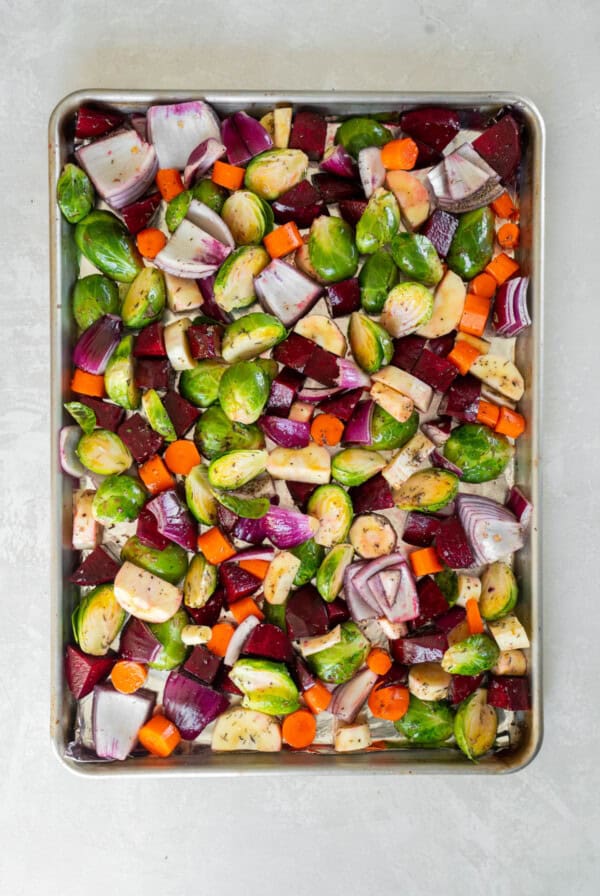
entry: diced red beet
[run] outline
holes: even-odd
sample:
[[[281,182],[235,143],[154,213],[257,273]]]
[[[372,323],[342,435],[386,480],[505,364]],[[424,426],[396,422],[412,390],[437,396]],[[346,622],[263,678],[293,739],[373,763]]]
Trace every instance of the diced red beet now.
[[[507,114],[498,122],[487,129],[473,142],[472,146],[493,169],[505,180],[509,179],[516,171],[521,158],[521,146],[519,126],[511,114]]]
[[[447,635],[449,633],[458,625],[465,621],[466,616],[466,612],[464,608],[457,606],[453,606],[444,613],[435,618],[435,628]]]
[[[346,601],[338,597],[334,601],[326,603],[326,607],[329,619],[329,627],[332,628],[350,619],[350,611],[346,602]]]
[[[428,576],[420,579],[417,583],[417,588],[419,603],[419,616],[413,620],[411,624],[414,629],[420,628],[440,615],[446,612],[449,608],[445,597],[433,578]]]
[[[228,606],[240,599],[256,592],[261,587],[261,581],[257,576],[234,563],[226,563],[221,565],[220,570],[220,579],[225,591],[226,599]]]
[[[120,209],[120,212],[130,233],[135,235],[147,227],[161,201],[161,197],[160,193],[156,192],[152,194]]]
[[[381,474],[376,474],[361,485],[350,488],[348,492],[350,496],[355,514],[360,514],[368,512],[392,508],[395,504],[389,485],[385,479]]]
[[[298,686],[301,691],[309,690],[312,687],[317,683],[317,679],[309,669],[305,662],[296,654],[291,664],[291,669],[292,675]]]
[[[136,535],[143,544],[158,550],[164,550],[171,542],[158,531],[158,524],[156,518],[152,512],[146,508],[142,508],[137,519]]]
[[[320,411],[334,415],[343,421],[347,423],[350,419],[362,394],[363,389],[355,389],[319,402],[318,407]]]
[[[204,645],[197,645],[193,648],[192,652],[184,664],[183,669],[207,685],[211,685],[214,681],[218,674],[221,666],[221,659],[214,654]]]
[[[347,316],[360,308],[360,286],[358,278],[350,278],[327,286],[325,298],[331,314],[333,318],[338,317]]]
[[[309,584],[293,592],[288,599],[286,606],[286,622],[288,634],[291,640],[309,637],[326,633],[329,628],[329,621],[326,606],[315,587]]]
[[[446,635],[440,633],[419,635],[399,639],[390,642],[391,653],[394,659],[401,664],[410,665],[425,662],[440,662],[448,646]]]
[[[232,533],[240,518],[237,514],[222,505],[223,504],[217,503],[217,523],[220,529],[224,530],[227,533]]]
[[[216,301],[214,295],[214,282],[217,275],[211,275],[206,277],[197,279],[196,281],[203,298],[202,313],[213,320],[226,324],[230,322],[231,318],[229,314],[222,310]]]
[[[295,112],[289,143],[290,149],[299,149],[306,153],[309,159],[316,161],[320,160],[324,153],[327,131],[327,124],[324,118],[319,114],[310,110]]]
[[[394,352],[391,363],[395,366],[400,368],[408,372],[412,371],[425,347],[426,339],[415,335],[410,335],[394,340]]]
[[[110,430],[116,432],[118,427],[122,420],[125,412],[124,409],[115,404],[88,396],[77,394],[74,400],[80,401],[95,412],[97,425],[101,428]]]
[[[481,394],[481,383],[471,375],[457,377],[443,397],[438,410],[441,415],[448,415],[463,422],[476,422]]]
[[[174,373],[168,359],[156,358],[140,358],[135,365],[135,383],[138,388],[143,389],[153,389],[161,391],[167,391],[174,378]]]
[[[101,546],[98,546],[87,556],[69,578],[69,581],[80,586],[92,586],[113,581],[120,568],[120,564]]]
[[[192,325],[186,331],[191,354],[194,359],[208,359],[220,357],[221,349],[221,341],[223,328],[219,325],[210,323],[200,322]]]
[[[223,589],[218,587],[213,594],[202,608],[192,608],[186,605],[185,610],[192,619],[195,624],[211,626],[216,625],[224,605],[225,594]]]
[[[86,654],[77,647],[68,644],[65,655],[65,677],[69,688],[75,699],[81,699],[91,693],[95,685],[109,674],[117,659],[116,654],[110,653],[104,656],[94,656]]]
[[[87,139],[101,136],[113,130],[123,123],[124,119],[123,115],[114,111],[110,111],[90,106],[81,106],[78,110],[76,115],[75,130],[75,136],[79,139]]]
[[[200,410],[185,399],[178,393],[174,391],[168,391],[163,400],[163,404],[168,415],[172,423],[178,438],[182,438],[200,416]]]
[[[531,709],[531,702],[529,686],[529,681],[527,677],[507,676],[501,676],[491,675],[488,688],[487,701],[491,706],[510,711],[527,711]]]
[[[466,569],[474,565],[474,558],[462,524],[456,515],[441,522],[435,539],[436,551],[441,561],[451,569]]]
[[[292,221],[301,229],[310,227],[313,220],[323,214],[327,214],[327,208],[314,186],[307,180],[303,180],[288,190],[272,203],[275,221],[280,224]]]
[[[418,151],[417,159],[415,165],[415,169],[423,168],[436,165],[441,161],[442,157],[438,151],[419,140],[412,137],[417,147]]]
[[[449,690],[449,699],[452,705],[456,705],[464,700],[480,687],[483,680],[483,674],[473,676],[457,675],[452,675]],[[489,701],[489,692],[488,694],[488,703]]]
[[[149,325],[140,331],[135,340],[133,352],[135,357],[167,357],[164,341],[164,328],[161,323],[156,322]]]
[[[404,113],[400,119],[400,125],[403,132],[411,137],[420,141],[438,152],[442,151],[460,130],[460,122],[458,114],[453,110],[441,107],[430,107],[411,110]]]
[[[159,452],[165,443],[163,437],[153,430],[140,414],[135,413],[118,427],[117,433],[131,453],[137,463],[142,463]]]
[[[355,227],[362,216],[368,204],[366,200],[362,200],[341,200],[338,204],[341,217],[348,223]]]
[[[451,352],[454,347],[456,336],[455,330],[452,332],[428,341],[425,348],[437,356],[444,358]]]
[[[402,537],[402,540],[408,544],[420,547],[428,547],[432,545],[440,525],[440,520],[436,517],[427,513],[415,512],[409,512],[407,516],[405,526]]]
[[[228,694],[238,696],[242,696],[242,692],[231,679],[229,674],[229,670],[225,665],[221,665],[214,681],[214,688],[218,691]]]
[[[463,470],[444,456],[442,452],[436,449],[430,453],[430,460],[432,467],[447,470],[462,479],[463,474]],[[448,511],[449,506],[451,508],[454,502],[451,502],[451,504],[447,505],[442,510],[447,511],[447,515],[451,516],[455,510]]]
[[[440,257],[445,258],[449,252],[451,243],[455,232],[458,226],[458,218],[450,213],[437,208],[423,226],[421,233],[430,240]]]
[[[264,657],[272,660],[289,663],[293,660],[294,654],[289,640],[279,627],[270,623],[261,623],[252,629],[245,642],[242,649],[242,655]]]
[[[337,385],[340,372],[338,362],[338,358],[335,354],[316,345],[314,350],[310,358],[305,367],[304,374],[325,386],[332,387]]]
[[[392,685],[406,685],[408,678],[408,667],[393,660],[391,667],[385,675],[379,677],[377,684],[384,687]]]
[[[119,654],[121,658],[137,662],[146,663],[154,661],[161,651],[162,647],[161,643],[145,622],[135,617],[131,616],[121,633],[119,645]]]
[[[322,172],[313,175],[312,181],[323,201],[328,204],[336,203],[345,200],[363,199],[364,193],[360,182],[346,178],[337,177],[337,176]]]
[[[277,345],[273,351],[273,355],[274,359],[283,365],[293,369],[302,375],[317,346],[315,342],[293,331],[286,339]]]
[[[436,390],[446,392],[458,374],[457,368],[450,362],[425,348],[421,354],[412,371],[413,375],[429,385]]]
[[[286,485],[291,496],[294,502],[300,510],[304,511],[310,497],[315,490],[317,486],[314,484],[290,481],[286,481]]]
[[[267,413],[271,415],[278,416],[287,417],[298,392],[302,386],[305,378],[297,371],[285,366],[273,380],[271,384],[269,399],[267,405]]]

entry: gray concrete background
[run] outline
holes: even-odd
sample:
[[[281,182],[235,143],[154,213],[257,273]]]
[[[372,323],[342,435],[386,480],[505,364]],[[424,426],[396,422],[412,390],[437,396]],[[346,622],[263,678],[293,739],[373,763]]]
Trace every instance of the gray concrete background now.
[[[115,888],[133,896],[180,896],[183,892],[256,895],[389,894],[586,894],[598,893],[600,865],[598,642],[598,400],[598,161],[600,137],[600,6],[593,0],[472,1],[464,5],[437,0],[373,2],[213,2],[106,0],[0,0],[0,202],[1,206],[0,325],[0,576],[4,623],[0,628],[0,891],[11,896],[102,896]],[[545,639],[546,735],[541,754],[525,772],[506,778],[261,778],[184,781],[87,781],[70,775],[54,760],[48,739],[49,538],[48,525],[48,292],[46,128],[50,109],[68,91],[91,87],[335,89],[505,89],[528,94],[540,105],[548,130],[545,417]]]

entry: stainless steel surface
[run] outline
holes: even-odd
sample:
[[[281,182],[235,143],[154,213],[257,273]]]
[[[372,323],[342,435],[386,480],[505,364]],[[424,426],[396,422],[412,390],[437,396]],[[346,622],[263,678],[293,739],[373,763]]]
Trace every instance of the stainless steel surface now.
[[[537,755],[542,738],[541,630],[541,478],[540,474],[541,382],[543,335],[543,278],[544,124],[538,110],[529,100],[507,93],[287,93],[176,91],[119,91],[83,90],[65,97],[54,110],[49,125],[50,175],[52,395],[52,607],[51,739],[58,757],[72,771],[87,775],[209,775],[283,773],[445,773],[493,774],[520,770]],[[68,392],[71,323],[68,309],[70,290],[77,275],[72,229],[62,218],[54,199],[56,180],[70,152],[70,128],[75,110],[85,101],[110,104],[128,111],[142,110],[154,102],[184,101],[202,96],[223,115],[242,107],[261,114],[277,103],[307,104],[334,115],[395,111],[423,104],[444,104],[461,109],[475,108],[491,112],[506,104],[514,106],[525,125],[526,137],[521,186],[521,268],[530,278],[530,303],[534,325],[517,340],[517,361],[526,378],[526,393],[521,404],[529,422],[527,436],[518,441],[514,480],[528,488],[535,508],[529,542],[515,559],[521,582],[520,614],[532,637],[530,673],[533,708],[527,719],[519,747],[510,752],[495,753],[477,764],[469,763],[456,749],[400,749],[354,754],[297,753],[257,754],[213,754],[208,748],[162,760],[149,757],[130,759],[123,763],[77,762],[65,754],[73,722],[74,705],[63,676],[63,649],[67,639],[76,590],[66,582],[71,566],[70,530],[72,482],[60,472],[57,435],[62,421],[62,404]]]

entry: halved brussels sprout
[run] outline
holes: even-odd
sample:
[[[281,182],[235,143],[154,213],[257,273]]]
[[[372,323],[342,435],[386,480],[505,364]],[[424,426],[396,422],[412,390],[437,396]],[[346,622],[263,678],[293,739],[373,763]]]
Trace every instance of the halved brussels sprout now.
[[[148,664],[150,668],[162,671],[168,671],[180,665],[186,658],[188,650],[181,637],[183,628],[190,623],[188,617],[183,609],[179,609],[170,619],[162,623],[146,623],[162,646],[161,651],[155,659]]]
[[[434,286],[442,279],[444,271],[441,261],[434,246],[425,235],[402,232],[396,234],[391,243],[391,254],[398,268],[407,276],[427,286]]]
[[[495,709],[487,703],[487,690],[480,688],[472,694],[460,704],[454,722],[454,733],[458,746],[469,759],[476,760],[489,751],[493,746],[496,738],[498,721]]]
[[[100,274],[92,274],[76,281],[73,291],[72,302],[74,317],[79,327],[84,330],[91,326],[94,322],[106,314],[118,314],[120,306],[119,290],[115,282]]]
[[[228,195],[228,191],[224,188],[216,184],[210,179],[202,179],[196,183],[192,189],[192,198],[200,201],[218,214],[221,213],[224,203]]]
[[[444,703],[433,701],[424,701],[411,694],[408,710],[404,716],[394,723],[396,729],[410,741],[419,744],[431,744],[442,743],[450,738],[453,732],[453,716],[449,707]]]
[[[494,215],[489,207],[484,207],[467,213],[460,216],[459,223],[454,235],[447,258],[447,263],[450,269],[460,276],[464,280],[470,280],[482,271],[491,260],[493,255],[495,234],[495,220]]]
[[[300,566],[294,579],[293,586],[300,587],[306,584],[312,580],[316,574],[325,556],[325,549],[322,545],[318,544],[313,539],[310,539],[295,547],[289,549],[289,552],[300,560]]]
[[[400,210],[394,194],[382,188],[377,188],[370,198],[367,206],[356,226],[356,246],[361,254],[372,254],[391,242],[400,225]]]
[[[255,312],[243,316],[227,326],[222,341],[222,357],[229,363],[256,358],[257,356],[270,349],[286,337],[286,329],[276,317],[263,312]]]
[[[208,468],[208,481],[215,488],[230,490],[238,488],[251,481],[266,470],[267,452],[262,450],[239,450],[231,451],[212,461]]]
[[[278,604],[271,604],[265,601],[263,605],[263,611],[265,618],[265,622],[272,624],[280,628],[283,632],[287,632],[286,613],[286,603]]]
[[[452,606],[457,602],[459,596],[458,579],[458,574],[450,568],[446,568],[440,572],[435,574],[434,578],[437,586],[441,590],[449,605]]]
[[[108,362],[104,377],[105,388],[108,396],[112,401],[127,410],[134,410],[139,408],[141,393],[135,382],[135,360],[133,355],[134,335],[128,335],[123,337]]]
[[[376,451],[356,447],[344,449],[333,457],[331,469],[332,477],[338,482],[347,487],[352,487],[360,485],[381,471],[386,464],[386,460]]]
[[[102,656],[107,653],[111,643],[118,635],[125,621],[126,615],[117,601],[114,592],[113,584],[102,584],[93,589],[84,596],[73,612],[71,619],[75,639],[80,648],[87,654],[95,656]]]
[[[287,715],[297,710],[300,706],[298,690],[285,665],[281,663],[260,659],[242,659],[233,664],[230,674],[230,678],[243,693],[242,706],[248,709],[259,711],[271,715]]]
[[[263,371],[269,382],[269,388],[275,376],[277,376],[279,369],[278,363],[273,358],[259,358],[254,359],[254,363]]]
[[[196,554],[190,564],[185,579],[183,589],[183,596],[184,604],[191,608],[203,608],[217,588],[218,574],[217,567],[209,563],[202,554]]]
[[[342,684],[351,679],[364,662],[371,646],[368,640],[354,622],[348,621],[341,624],[341,639],[337,644],[309,656],[306,660],[310,668],[318,677],[324,681],[337,684]]]
[[[359,274],[359,280],[361,295],[361,307],[370,314],[379,314],[382,310],[389,292],[398,283],[398,270],[392,257],[386,249],[379,249],[367,258]]]
[[[380,321],[391,336],[398,338],[411,334],[430,319],[433,312],[434,302],[433,293],[422,284],[414,282],[403,282],[394,287],[387,296]]]
[[[431,468],[415,472],[395,490],[394,497],[397,507],[402,510],[407,511],[436,512],[451,502],[455,497],[458,491],[459,481],[456,475],[444,469]]]
[[[239,423],[248,424],[254,423],[261,415],[269,397],[270,389],[270,382],[265,373],[256,362],[248,361],[241,361],[234,364],[226,370],[220,381],[218,393],[219,402],[223,410],[229,419]]]
[[[354,158],[358,158],[359,150],[371,147],[380,147],[392,140],[392,133],[375,119],[360,117],[356,117],[345,121],[338,129],[335,135],[335,142],[342,145]]]
[[[57,201],[63,215],[69,223],[75,224],[82,220],[94,207],[95,195],[92,184],[86,173],[75,164],[67,163],[64,167],[57,184]]]
[[[129,287],[121,309],[121,316],[126,327],[137,329],[141,328],[160,319],[164,310],[166,301],[166,291],[165,280],[163,272],[157,268],[145,267],[136,277]]]
[[[292,149],[274,149],[259,154],[250,161],[247,167],[244,182],[245,187],[265,200],[274,200],[301,181],[305,176],[308,166],[308,158],[303,151]]]
[[[268,253],[262,246],[241,246],[230,254],[220,268],[214,283],[214,296],[217,303],[224,311],[228,312],[249,306],[256,300],[254,278],[266,267],[270,260]]]
[[[316,586],[322,598],[327,602],[331,602],[336,599],[342,589],[345,571],[352,561],[354,550],[351,544],[338,544],[330,550],[319,568],[316,579]]]
[[[147,494],[139,481],[130,476],[122,474],[109,476],[99,486],[94,496],[92,504],[92,514],[97,521],[104,525],[136,520],[147,499]]]
[[[175,585],[179,583],[186,573],[188,566],[188,560],[186,551],[176,543],[171,543],[161,550],[145,545],[134,535],[129,538],[121,550],[121,559],[132,563]]]
[[[229,419],[220,406],[213,406],[204,413],[196,425],[194,433],[194,441],[200,453],[209,460],[216,458],[231,450],[254,449],[263,447],[265,443],[263,431],[255,424],[247,425],[237,423]]]
[[[181,371],[179,383],[179,390],[181,395],[197,407],[209,407],[217,400],[221,378],[227,369],[228,364],[216,359],[205,359],[197,362],[196,367]]]
[[[115,280],[127,283],[132,282],[143,267],[143,263],[135,245],[134,239],[125,226],[115,215],[107,211],[98,210],[91,212],[75,226],[75,242],[82,254],[100,271]]]
[[[99,429],[82,436],[76,448],[76,453],[83,465],[91,472],[102,475],[108,475],[120,473],[128,469],[133,461],[131,454],[126,446],[117,434],[109,430]]]
[[[308,249],[310,262],[320,280],[325,283],[335,282],[353,277],[357,270],[359,258],[351,227],[342,218],[324,215],[315,219],[311,225],[308,242]]]
[[[376,404],[371,421],[371,444],[367,449],[380,451],[387,450],[396,450],[401,448],[416,434],[419,424],[419,415],[415,410],[407,421],[401,423]]]
[[[334,484],[326,484],[318,487],[313,493],[308,501],[307,512],[318,520],[319,528],[315,536],[315,541],[326,548],[345,541],[352,523],[353,513],[352,503],[348,494],[341,486]]]
[[[191,189],[180,193],[169,201],[165,214],[165,223],[170,233],[173,233],[186,216],[193,197]]]
[[[443,449],[446,458],[461,469],[463,482],[480,483],[490,481],[500,476],[508,465],[514,453],[514,448],[503,435],[495,433],[485,425],[466,423],[453,430]]]
[[[497,561],[486,568],[481,579],[481,597],[479,603],[480,614],[487,621],[495,621],[502,618],[513,610],[516,604],[518,596],[518,588],[515,576],[511,568],[505,562]]]
[[[387,331],[380,325],[364,314],[359,312],[355,312],[351,314],[348,332],[352,354],[360,367],[368,373],[374,373],[384,366],[389,364],[393,356],[394,350],[392,341]]]
[[[496,643],[486,634],[474,634],[447,649],[442,659],[442,666],[444,670],[452,674],[474,676],[491,669],[496,664],[499,654],[499,649]]]
[[[64,407],[77,423],[85,434],[93,432],[96,426],[96,415],[94,411],[86,405],[77,401],[64,403]]]
[[[206,468],[200,464],[192,468],[185,480],[185,492],[187,505],[193,515],[199,522],[209,526],[215,525],[217,521],[217,502],[209,485]]]
[[[149,389],[144,394],[142,398],[142,406],[151,427],[164,438],[168,442],[177,440],[177,434],[165,408],[157,392],[153,389]]]
[[[231,233],[237,245],[244,245],[259,244],[267,233],[272,229],[274,217],[271,206],[254,193],[247,190],[238,190],[229,196],[223,206],[221,214]]]

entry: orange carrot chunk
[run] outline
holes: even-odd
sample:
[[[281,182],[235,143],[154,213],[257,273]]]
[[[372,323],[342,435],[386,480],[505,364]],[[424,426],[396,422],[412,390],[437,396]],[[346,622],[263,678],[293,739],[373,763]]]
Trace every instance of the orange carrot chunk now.
[[[415,577],[419,577],[440,572],[444,569],[439,559],[434,547],[428,547],[417,550],[411,553],[409,557]]]
[[[111,672],[111,680],[115,689],[125,694],[129,694],[133,693],[143,686],[147,678],[147,668],[144,664],[137,662],[125,660],[121,660],[114,665]]]
[[[236,550],[227,538],[218,527],[213,527],[198,537],[198,548],[203,554],[206,560],[211,564],[216,565],[235,556]]]
[[[105,384],[103,375],[91,374],[76,367],[72,377],[70,386],[72,391],[89,396],[101,398],[105,396]]]
[[[480,613],[478,601],[474,598],[471,598],[466,601],[465,607],[467,624],[471,635],[484,633],[484,628],[483,621]]]
[[[368,702],[368,706],[372,714],[377,718],[384,719],[390,721],[397,721],[405,715],[408,709],[410,697],[409,692],[407,688],[399,685],[387,685],[382,684],[376,685],[369,696]]]
[[[292,221],[277,228],[265,236],[263,242],[272,259],[279,258],[288,254],[303,245],[303,241],[296,224]]]
[[[211,639],[207,642],[206,647],[215,655],[221,657],[225,656],[230,641],[235,631],[234,627],[231,623],[225,622],[215,624],[212,628],[212,632]]]
[[[494,277],[484,271],[471,280],[469,284],[469,292],[475,295],[490,299],[494,296],[498,285]]]
[[[238,564],[240,568],[254,575],[261,580],[265,578],[270,564],[269,561],[256,559],[258,560],[240,560]]]
[[[492,210],[497,217],[502,218],[509,218],[515,213],[516,209],[508,193],[504,192],[503,194],[491,203]]]
[[[331,694],[327,688],[320,682],[316,682],[312,687],[304,691],[302,696],[309,708],[315,715],[326,710],[332,699]]]
[[[493,276],[499,285],[501,285],[520,269],[517,262],[504,253],[500,253],[488,264],[485,270]]]
[[[169,756],[181,741],[181,736],[176,726],[164,716],[160,714],[156,714],[142,727],[138,733],[138,737],[140,742],[151,754],[165,758]]]
[[[507,222],[498,229],[497,236],[497,240],[500,246],[504,249],[514,249],[519,245],[520,237],[520,229],[518,225],[511,222]]]
[[[493,429],[496,427],[500,412],[500,408],[492,403],[482,399],[480,399],[476,421]]]
[[[164,454],[164,458],[167,466],[173,473],[185,476],[189,474],[193,467],[201,463],[201,457],[195,445],[191,440],[186,439],[182,439],[171,442]]]
[[[416,163],[418,155],[418,147],[414,140],[408,137],[391,141],[382,147],[381,152],[381,159],[385,168],[389,170],[408,170],[413,169]]]
[[[242,185],[244,180],[245,172],[243,168],[220,161],[216,161],[213,166],[212,181],[217,184],[231,190],[238,190]]]
[[[457,341],[452,351],[448,354],[447,359],[458,368],[459,372],[463,375],[467,374],[470,368],[476,359],[481,353],[476,347],[464,341]]]
[[[468,293],[466,297],[462,315],[459,324],[459,330],[468,334],[480,337],[483,334],[491,308],[491,299],[473,294]]]
[[[157,228],[146,228],[138,233],[136,237],[136,244],[139,251],[143,257],[150,259],[154,259],[164,247],[167,243],[167,239],[164,233]]]
[[[334,447],[340,443],[344,430],[344,423],[338,418],[331,414],[324,413],[316,416],[312,422],[310,430],[312,438],[318,445]]]
[[[250,616],[254,616],[261,621],[264,619],[264,615],[253,598],[249,597],[245,597],[236,601],[231,604],[229,609],[237,623],[241,624],[244,620]]]
[[[378,675],[384,675],[388,672],[392,665],[392,662],[388,652],[381,648],[373,648],[367,656],[367,665],[371,671]]]
[[[300,709],[286,716],[283,722],[282,729],[283,739],[287,744],[295,749],[303,749],[309,746],[314,740],[316,732],[316,723],[315,716],[309,711]]]
[[[163,199],[168,202],[184,191],[184,187],[180,173],[177,169],[161,169],[157,172],[156,179],[156,183],[159,191]]]
[[[509,408],[502,406],[499,410],[499,416],[495,428],[496,432],[514,439],[518,438],[525,431],[526,425],[526,420],[521,414]]]
[[[163,491],[175,488],[176,482],[166,468],[161,458],[157,454],[139,466],[139,474],[146,487],[151,494],[155,495]]]

